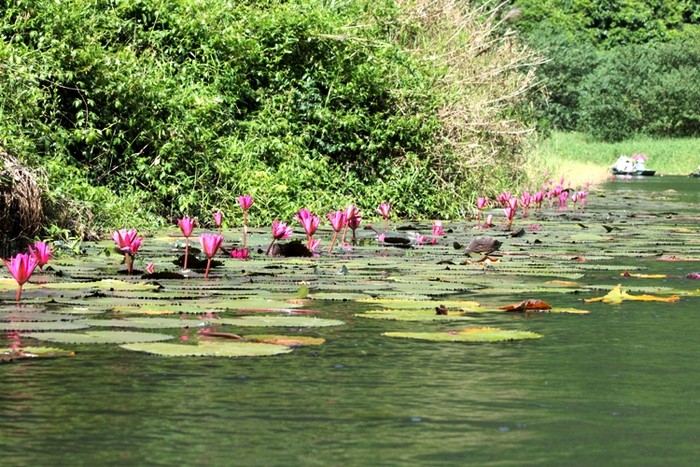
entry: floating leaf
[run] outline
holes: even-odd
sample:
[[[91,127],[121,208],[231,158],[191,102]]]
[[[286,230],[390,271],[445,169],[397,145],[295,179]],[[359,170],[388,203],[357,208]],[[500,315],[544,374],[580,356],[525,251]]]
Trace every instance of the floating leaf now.
[[[74,356],[75,352],[62,349],[47,347],[30,347],[32,346],[18,349],[4,348],[0,348],[0,363],[6,363],[19,360],[41,358],[49,358],[70,356]]]
[[[527,299],[516,304],[512,304],[499,307],[499,309],[507,311],[514,311],[519,312],[533,310],[549,310],[552,308],[550,304],[544,301],[535,299]]]
[[[84,282],[60,282],[41,284],[26,284],[24,289],[29,290],[41,288],[48,289],[72,290],[95,289],[113,291],[157,291],[161,286],[151,284],[147,284],[143,282],[136,283],[112,279],[103,279],[98,281]]]
[[[217,323],[236,326],[265,327],[322,327],[337,326],[345,324],[343,321],[331,319],[325,319],[313,317],[301,316],[244,316],[235,318],[224,318],[216,321]]]
[[[17,331],[22,332],[27,331],[31,332],[38,331],[71,330],[85,329],[90,326],[82,320],[75,321],[52,321],[16,322],[0,322],[0,331]]]
[[[295,347],[300,346],[315,346],[325,343],[325,339],[316,337],[304,336],[273,335],[272,335],[246,335],[245,338],[250,341]]]
[[[120,345],[123,349],[153,354],[161,356],[178,357],[186,357],[190,356],[197,357],[205,356],[218,357],[245,357],[270,356],[288,353],[293,350],[287,346],[264,343],[255,343],[226,340],[219,341],[201,341],[196,345],[189,345],[166,343],[141,343]]]
[[[154,318],[134,317],[126,317],[128,318],[106,319],[89,319],[84,321],[90,326],[97,327],[111,327],[130,328],[153,329],[184,328],[202,327],[208,324],[199,320],[189,319]]]
[[[438,300],[420,300],[398,299],[366,299],[356,300],[360,303],[365,303],[382,306],[387,308],[407,310],[411,310],[428,309],[434,312],[436,306],[444,305],[449,311],[469,311],[480,308],[480,304],[475,301]]]
[[[544,336],[533,332],[526,331],[506,330],[497,328],[485,327],[480,328],[473,328],[460,331],[440,332],[386,332],[381,335],[389,337],[414,339],[438,342],[496,342],[540,338]]]
[[[633,274],[628,271],[625,271],[620,274],[620,276],[630,278],[652,278],[654,279],[665,278],[668,276],[665,274],[645,274],[637,273]]]
[[[22,336],[52,342],[71,344],[118,344],[140,342],[155,342],[173,339],[173,336],[164,334],[130,331],[90,331],[83,333],[66,333],[62,332],[44,333],[29,333]]]
[[[675,295],[667,297],[661,297],[647,294],[641,295],[631,295],[627,292],[622,290],[621,284],[617,284],[609,293],[602,297],[584,299],[584,302],[590,303],[591,302],[599,302],[615,304],[620,303],[624,300],[643,301],[674,302],[680,300],[680,297]]]
[[[358,317],[386,320],[409,321],[451,321],[470,320],[474,318],[464,316],[464,312],[448,311],[448,315],[443,315],[437,314],[435,309],[380,309],[378,310],[372,310],[362,313],[354,314]]]

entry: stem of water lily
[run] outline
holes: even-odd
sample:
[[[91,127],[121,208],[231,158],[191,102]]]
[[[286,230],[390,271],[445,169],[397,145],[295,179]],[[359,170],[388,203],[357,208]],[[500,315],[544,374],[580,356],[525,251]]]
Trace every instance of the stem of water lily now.
[[[189,240],[186,236],[185,255],[183,269],[183,270],[187,270],[188,256],[189,244]]]
[[[385,218],[385,230],[389,231],[389,218],[387,218],[389,217]]]
[[[125,261],[127,268],[127,274],[130,275],[132,274],[133,264],[133,257],[129,251],[125,252]]]
[[[247,245],[247,211],[244,211],[243,228],[243,247],[246,247]]]
[[[346,224],[344,228],[342,237],[341,241],[344,243],[346,240],[346,232],[347,234],[348,225]]]
[[[207,260],[207,264],[205,272],[205,274],[204,278],[207,279],[208,279],[208,276],[210,268],[211,262],[211,258],[208,258]]]
[[[265,254],[268,255],[269,255],[272,247],[276,240],[277,239],[273,238],[270,244],[267,249]]]
[[[16,301],[20,302],[22,290],[22,285],[18,285],[18,289],[16,295]]]
[[[335,231],[333,236],[331,244],[329,250],[329,254],[331,254],[334,246],[337,239],[338,231]]]

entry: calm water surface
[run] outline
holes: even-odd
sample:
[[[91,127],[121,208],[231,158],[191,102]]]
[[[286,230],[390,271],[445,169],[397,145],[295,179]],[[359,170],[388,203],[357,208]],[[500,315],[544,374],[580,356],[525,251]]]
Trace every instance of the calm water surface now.
[[[160,358],[107,346],[80,352],[73,358],[0,365],[0,465],[607,465],[695,465],[700,459],[700,313],[697,296],[674,304],[627,302],[618,305],[582,304],[578,295],[556,296],[557,304],[592,310],[588,316],[550,315],[531,317],[495,314],[479,316],[479,324],[532,330],[545,336],[536,341],[475,345],[424,343],[380,337],[382,331],[415,329],[415,323],[388,323],[353,317],[358,305],[342,303],[326,307],[323,316],[344,319],[350,325],[317,332],[328,340],[323,346],[300,348],[285,356],[258,359]],[[629,203],[632,211],[642,190],[643,197],[670,196],[677,202],[677,212],[697,214],[700,203],[700,180],[656,177],[649,180],[609,183],[602,198],[592,201],[591,209],[606,210],[606,203]],[[700,270],[700,263],[684,262],[672,263],[624,258],[628,262],[643,261],[648,273],[664,270],[677,277],[649,282],[675,288],[687,272]],[[591,281],[619,283],[618,272],[596,272]],[[506,303],[530,297],[502,297]]]

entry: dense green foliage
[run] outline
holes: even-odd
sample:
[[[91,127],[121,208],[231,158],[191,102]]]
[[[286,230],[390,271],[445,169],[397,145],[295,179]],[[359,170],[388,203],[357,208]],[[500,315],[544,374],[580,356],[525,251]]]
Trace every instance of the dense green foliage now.
[[[700,4],[687,0],[663,2],[648,0],[629,0],[610,2],[583,0],[574,2],[519,0],[515,4],[522,9],[522,18],[516,23],[518,29],[527,35],[530,43],[550,60],[539,69],[539,75],[547,89],[547,94],[538,103],[542,123],[547,127],[566,130],[584,131],[599,139],[618,141],[637,133],[663,137],[672,136],[688,137],[700,134],[700,106],[693,82],[697,82],[700,65]]]
[[[226,2],[214,0],[91,0],[82,2],[0,1],[0,140],[6,148],[47,173],[50,197],[61,206],[74,199],[95,226],[154,225],[185,213],[207,219],[214,208],[233,214],[238,194],[249,193],[257,198],[251,221],[266,223],[278,216],[287,219],[302,206],[322,213],[354,200],[367,210],[387,200],[400,216],[458,216],[487,167],[464,167],[457,143],[448,146],[441,110],[454,101],[453,88],[437,85],[446,75],[446,64],[428,60],[416,46],[431,28],[408,15],[411,5],[350,0],[342,2],[304,1]],[[509,129],[522,129],[508,105],[486,114],[490,120],[472,133],[498,165],[504,183],[517,179],[522,156],[520,139],[504,136],[499,120],[512,122]],[[513,61],[492,45],[479,52],[493,63]],[[460,48],[470,39],[466,32],[458,35]],[[507,95],[511,86],[504,84],[497,92]],[[509,81],[527,81],[508,72]]]

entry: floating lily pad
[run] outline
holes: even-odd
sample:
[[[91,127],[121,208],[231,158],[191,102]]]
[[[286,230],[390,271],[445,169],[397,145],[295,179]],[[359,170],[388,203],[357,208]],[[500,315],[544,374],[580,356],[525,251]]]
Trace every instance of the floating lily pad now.
[[[84,329],[90,326],[82,320],[76,321],[45,321],[23,322],[0,322],[0,331],[18,331],[23,332],[27,331],[31,332],[38,331],[52,331],[75,330]]]
[[[143,282],[136,283],[112,279],[103,279],[98,281],[84,282],[59,282],[43,284],[26,284],[23,290],[30,290],[40,288],[49,289],[72,290],[86,290],[95,289],[113,291],[153,291],[158,290],[160,286],[151,284],[147,284]]]
[[[389,337],[423,340],[437,342],[495,342],[530,339],[534,339],[543,337],[542,335],[532,332],[526,331],[506,330],[495,328],[486,327],[467,329],[461,331],[445,332],[386,332],[381,335]]]
[[[76,354],[72,351],[48,347],[30,347],[19,348],[21,349],[0,348],[0,363],[6,363],[26,359],[49,358],[73,356]]]
[[[366,294],[360,293],[351,293],[329,292],[320,292],[318,293],[309,294],[309,298],[316,300],[324,300],[347,301],[351,301],[369,298],[370,296]]]
[[[669,302],[675,302],[681,299],[679,296],[675,295],[664,297],[646,294],[640,295],[632,295],[622,289],[620,283],[609,292],[609,293],[602,297],[585,299],[584,301],[588,303],[591,302],[597,302],[599,301],[605,303],[616,304],[626,300],[635,301],[646,301]]]
[[[263,327],[324,327],[337,326],[345,324],[342,320],[327,319],[303,316],[243,316],[236,318],[224,318],[216,321],[217,323],[238,326]]]
[[[358,317],[386,320],[409,321],[464,321],[474,319],[463,315],[465,312],[458,312],[448,311],[448,315],[438,315],[435,310],[425,309],[405,309],[401,310],[395,309],[382,309],[378,310],[372,310],[362,313],[354,314]]]
[[[316,346],[325,343],[325,339],[316,337],[304,336],[276,335],[268,335],[260,334],[258,335],[244,335],[245,338],[250,341],[295,347],[300,346]]]
[[[106,319],[89,319],[84,321],[90,326],[97,327],[109,327],[130,328],[151,329],[185,328],[202,327],[208,324],[199,320],[189,319],[154,318],[138,317],[126,317],[128,318]]]
[[[173,338],[173,336],[164,334],[129,331],[90,331],[83,333],[68,333],[62,332],[40,333],[29,333],[22,336],[52,342],[70,344],[117,344],[141,342],[154,342],[168,340]]]
[[[288,353],[292,351],[292,348],[282,345],[221,340],[222,341],[204,341],[200,342],[196,345],[189,345],[166,343],[138,343],[121,345],[122,348],[129,350],[143,352],[161,356],[174,357],[201,357],[205,356],[216,357],[249,357],[270,356]]]
[[[448,310],[455,311],[468,311],[480,308],[480,304],[475,301],[443,300],[418,300],[396,299],[362,299],[357,302],[381,306],[392,309],[411,310],[429,309],[434,312],[434,308],[443,304]]]

